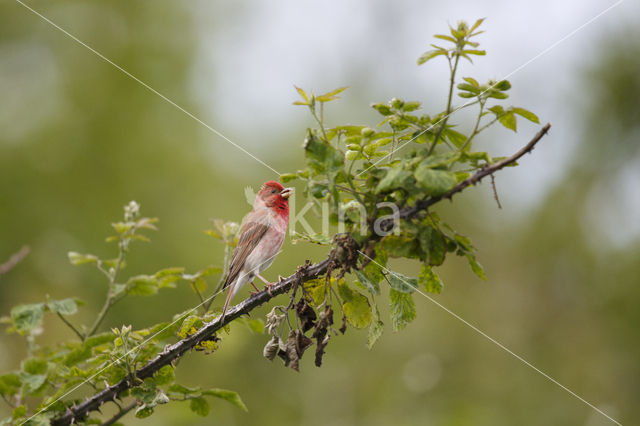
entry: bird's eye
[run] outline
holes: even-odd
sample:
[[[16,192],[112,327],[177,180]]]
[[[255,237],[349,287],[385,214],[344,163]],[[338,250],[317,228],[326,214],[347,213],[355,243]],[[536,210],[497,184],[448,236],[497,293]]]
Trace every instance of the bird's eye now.
[[[277,192],[275,189],[272,189],[271,193],[274,194]]]

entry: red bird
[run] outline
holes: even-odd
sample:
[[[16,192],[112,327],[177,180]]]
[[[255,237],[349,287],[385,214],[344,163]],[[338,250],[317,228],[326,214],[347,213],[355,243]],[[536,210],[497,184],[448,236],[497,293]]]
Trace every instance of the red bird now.
[[[275,180],[264,183],[255,200],[253,209],[247,217],[241,231],[238,243],[233,253],[223,288],[229,287],[221,317],[221,321],[224,319],[230,300],[248,282],[252,284],[255,277],[261,278],[268,288],[274,285],[259,274],[268,268],[273,262],[282,247],[289,221],[289,210],[288,199],[293,192],[293,188],[285,188]]]

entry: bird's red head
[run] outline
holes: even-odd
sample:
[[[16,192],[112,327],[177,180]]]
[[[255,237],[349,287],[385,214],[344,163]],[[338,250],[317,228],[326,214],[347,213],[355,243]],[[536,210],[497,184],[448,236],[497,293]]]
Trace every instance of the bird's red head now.
[[[288,218],[289,212],[288,198],[290,197],[293,191],[291,188],[284,188],[279,182],[273,181],[266,181],[257,195],[267,207],[275,209],[279,214]]]

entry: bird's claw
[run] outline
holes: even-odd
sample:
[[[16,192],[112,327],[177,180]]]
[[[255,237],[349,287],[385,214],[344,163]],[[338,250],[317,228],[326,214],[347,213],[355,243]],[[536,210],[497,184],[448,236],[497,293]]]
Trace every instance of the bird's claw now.
[[[270,284],[265,284],[265,288],[267,291],[270,297],[273,297],[272,290],[275,285],[274,283],[268,283]]]

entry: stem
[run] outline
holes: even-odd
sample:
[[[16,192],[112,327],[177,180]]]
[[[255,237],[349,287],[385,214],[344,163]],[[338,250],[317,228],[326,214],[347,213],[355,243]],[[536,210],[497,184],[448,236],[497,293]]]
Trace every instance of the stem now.
[[[449,116],[451,112],[451,107],[453,90],[455,82],[455,76],[460,56],[460,55],[456,53],[454,65],[452,67],[450,58],[449,63],[451,74],[447,105],[444,117],[432,144],[430,147],[427,156],[431,155],[441,137],[442,133],[446,126]]]
[[[473,131],[461,147],[459,152],[463,152],[470,144],[472,140],[480,131],[478,130],[485,104],[485,103],[481,101],[480,104],[480,108],[479,112]]]
[[[103,426],[108,426],[112,425],[132,410],[137,406],[137,402],[134,402],[129,405],[124,408],[123,408],[115,415],[110,419],[106,421],[101,425]]]
[[[83,341],[94,334],[100,325],[109,309],[115,303],[114,298],[114,291],[115,281],[121,269],[125,255],[125,251],[122,240],[119,244],[119,253],[113,273],[109,275],[109,287],[106,300],[93,325],[85,335]]]
[[[62,314],[58,312],[57,314],[60,319],[79,337],[82,342],[85,338],[82,333],[77,330]]]
[[[324,117],[319,118],[315,111],[315,107],[314,109],[311,109],[312,114],[315,119],[320,127],[322,133],[325,141],[328,143],[329,142],[323,123],[323,118]],[[323,107],[322,103],[321,102],[321,113],[323,117]]]

